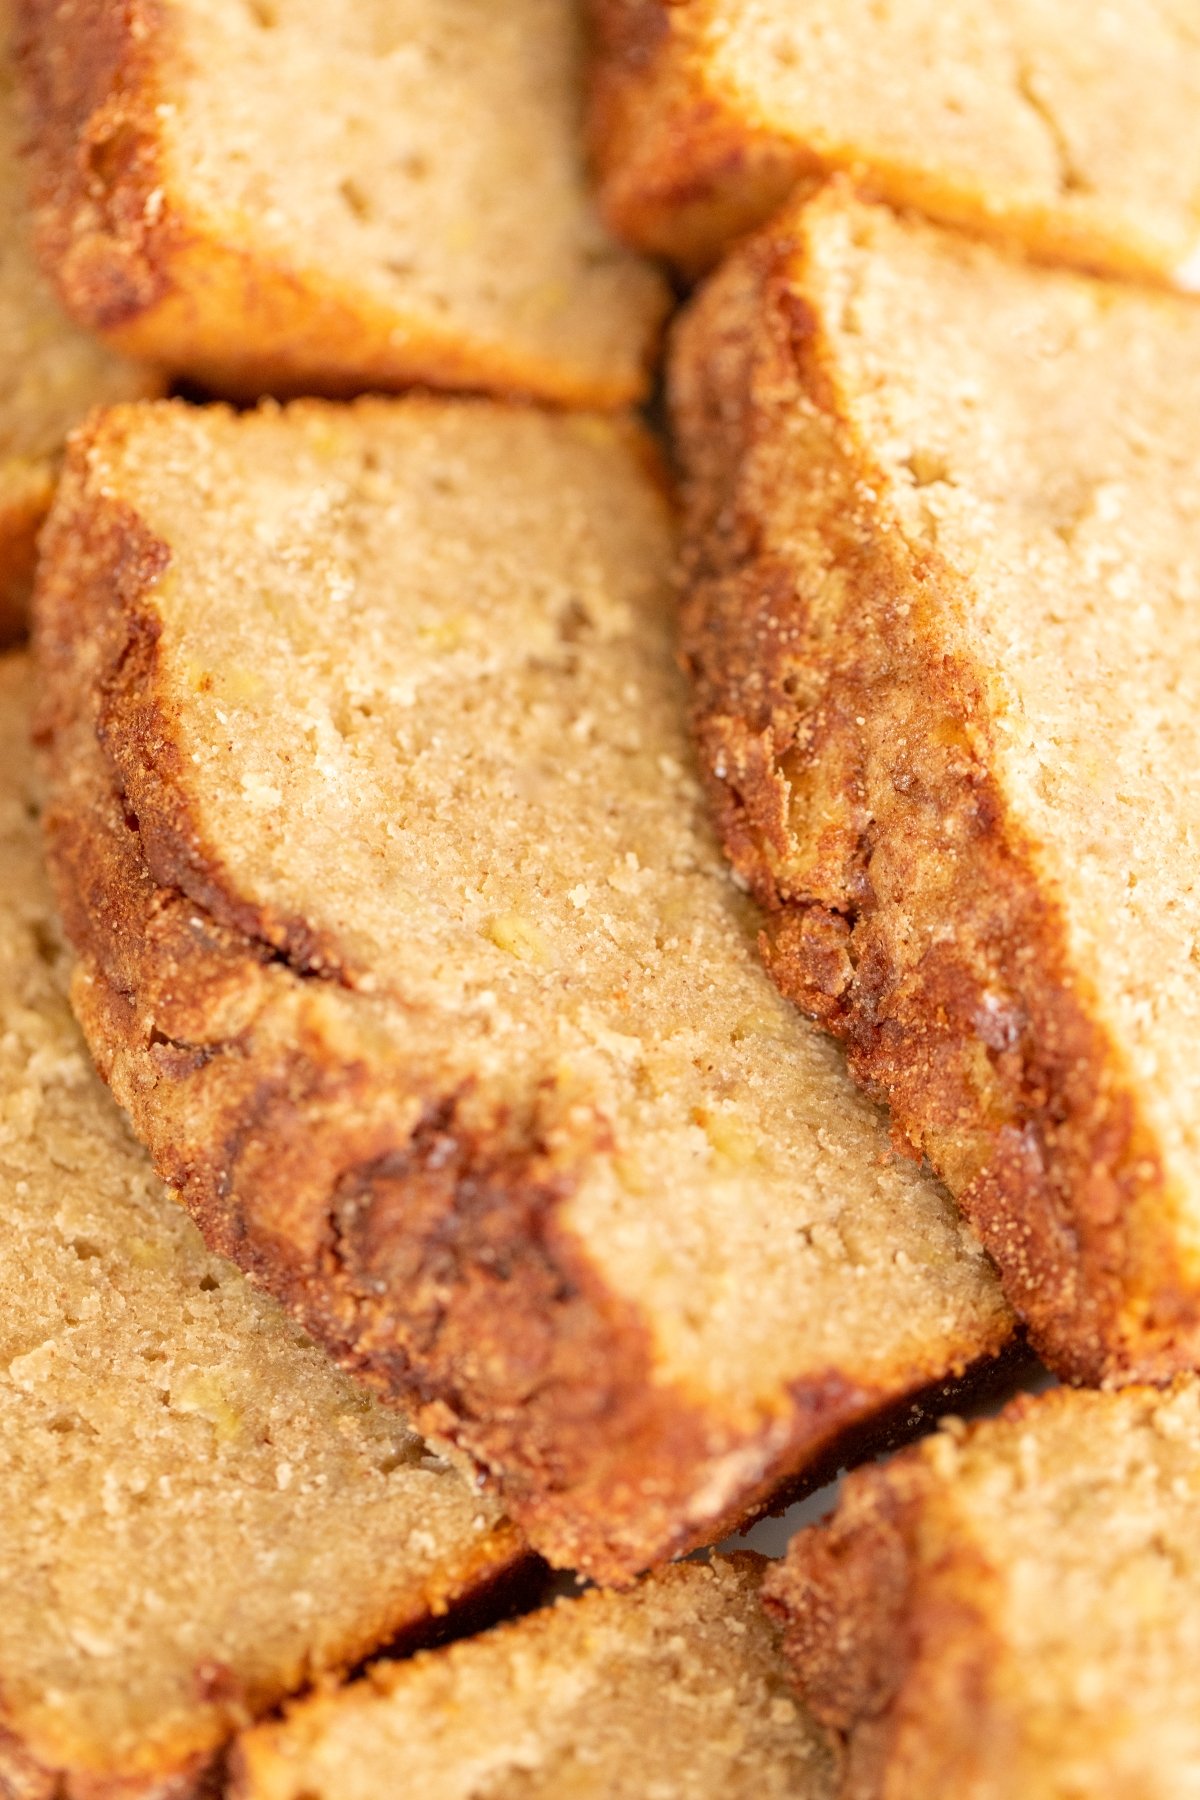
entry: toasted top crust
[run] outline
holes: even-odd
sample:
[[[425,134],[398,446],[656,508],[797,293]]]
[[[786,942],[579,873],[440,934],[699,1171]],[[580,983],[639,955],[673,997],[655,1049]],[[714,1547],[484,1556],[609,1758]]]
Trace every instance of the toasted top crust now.
[[[523,392],[554,400],[618,406],[638,397],[668,296],[659,276],[609,239],[593,214],[578,143],[578,42],[574,7],[564,0],[356,0],[130,0],[23,0],[44,258],[71,313],[114,343],[233,393],[348,391],[413,384]]]
[[[798,178],[815,169],[854,169],[885,197],[979,232],[1015,238],[1047,257],[1200,288],[1200,151],[1192,124],[1200,104],[1200,30],[1188,0],[1118,0],[1099,9],[1088,0],[907,0],[884,6],[861,0],[592,0],[601,42],[593,122],[605,209],[614,227],[640,246],[666,252],[692,268],[712,262],[734,235],[766,220]]]
[[[1190,393],[1200,377],[1200,310],[1183,300],[1042,270],[859,200],[836,184],[747,248],[702,296],[676,343],[675,410],[689,480],[690,646],[711,787],[739,870],[784,920],[774,967],[787,988],[851,1041],[857,1070],[888,1097],[903,1128],[971,1207],[1045,1354],[1084,1376],[1118,1365],[1157,1374],[1196,1360],[1200,1285],[1200,970],[1192,953],[1200,927],[1194,789],[1179,775],[1200,757],[1200,437]]]
[[[36,265],[30,235],[24,163],[19,153],[24,133],[8,52],[12,7],[7,2],[0,6],[0,644],[15,635],[22,625],[32,569],[34,535],[49,504],[59,457],[68,431],[93,405],[160,393],[163,384],[150,370],[115,356],[65,318]]]
[[[786,1627],[786,1646],[813,1711],[848,1741],[843,1800],[924,1800],[943,1793],[978,1800],[1126,1800],[1183,1800],[1194,1793],[1200,1769],[1200,1388],[1185,1378],[1169,1391],[1133,1387],[1118,1393],[1057,1392],[1017,1401],[997,1420],[942,1431],[892,1462],[851,1476],[831,1521],[794,1539],[786,1560],[767,1577],[767,1602]]]
[[[167,406],[110,413],[80,444],[45,550],[40,639],[52,692],[54,861],[89,976],[77,998],[120,1095],[207,1223],[318,1314],[317,1327],[402,1385],[419,1378],[450,1410],[436,1419],[499,1473],[546,1548],[566,1560],[603,1557],[589,1509],[630,1537],[605,1568],[626,1574],[743,1508],[769,1474],[798,1468],[851,1419],[1000,1345],[1010,1328],[990,1271],[936,1187],[889,1151],[881,1121],[847,1081],[835,1050],[779,1000],[757,964],[754,912],[723,871],[692,772],[670,638],[669,515],[633,428],[485,405],[412,401],[232,414]],[[299,1109],[310,1137],[303,1158],[291,1152]]]
[[[602,1795],[611,1800],[713,1800],[824,1800],[833,1793],[833,1761],[827,1741],[788,1693],[787,1671],[770,1625],[758,1603],[762,1561],[745,1556],[670,1567],[624,1596],[592,1591],[478,1638],[398,1664],[378,1665],[363,1683],[299,1706],[282,1722],[253,1731],[240,1742],[233,1788],[238,1800],[290,1800],[335,1794],[342,1800],[375,1800],[382,1788],[444,1800],[583,1800]]]
[[[206,1252],[192,1223],[165,1195],[90,1066],[65,1000],[65,959],[44,878],[27,741],[29,668],[13,655],[0,661],[0,1484],[0,1789],[35,1800],[186,1793],[226,1736],[322,1669],[340,1670],[513,1562],[522,1552],[519,1537],[409,1430],[341,1376],[273,1303],[254,1294],[234,1268]]]

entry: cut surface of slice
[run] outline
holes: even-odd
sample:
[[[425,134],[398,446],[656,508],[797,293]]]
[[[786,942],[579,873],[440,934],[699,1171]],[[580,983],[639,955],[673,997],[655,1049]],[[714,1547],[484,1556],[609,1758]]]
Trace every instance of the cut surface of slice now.
[[[335,1674],[503,1573],[524,1555],[518,1534],[393,1415],[340,1373],[273,1302],[253,1292],[235,1268],[206,1251],[193,1224],[165,1192],[92,1068],[66,1000],[67,964],[45,877],[28,738],[31,668],[13,653],[0,660],[0,1484],[0,1790],[24,1800],[108,1800],[189,1795],[232,1733],[325,1670]]]
[[[74,997],[103,1069],[212,1242],[252,1264],[340,1356],[419,1403],[426,1429],[452,1438],[498,1478],[505,1501],[555,1561],[616,1577],[706,1540],[883,1410],[1000,1348],[1011,1328],[991,1270],[938,1188],[890,1150],[883,1122],[847,1079],[837,1050],[774,992],[755,955],[758,914],[727,878],[693,773],[673,641],[670,514],[645,440],[633,425],[470,402],[409,401],[232,413],[168,405],[115,410],[78,444],[44,552],[39,641],[48,680],[52,858],[83,966]]]
[[[592,129],[605,212],[624,237],[694,268],[711,264],[736,235],[765,222],[798,181],[819,171],[852,169],[886,199],[982,234],[1012,238],[1050,259],[1200,288],[1200,152],[1191,123],[1200,104],[1200,28],[1189,0],[1118,0],[1099,10],[1087,0],[904,0],[884,6],[865,0],[591,0],[599,38]]]
[[[162,383],[150,370],[113,354],[68,320],[39,269],[33,251],[21,145],[24,131],[9,54],[11,7],[0,3],[0,645],[13,640],[23,628],[33,568],[36,534],[51,499],[57,466],[67,433],[94,405],[152,395],[162,390]]]
[[[687,642],[705,772],[735,866],[774,915],[769,961],[783,989],[848,1042],[852,1066],[891,1105],[896,1124],[963,1200],[1044,1356],[1063,1372],[1091,1379],[1118,1368],[1156,1378],[1200,1359],[1200,889],[1192,769],[1200,755],[1200,432],[1190,394],[1200,378],[1200,312],[1189,301],[1042,269],[856,199],[837,183],[756,239],[710,283],[676,342],[673,401],[689,485]]]
[[[1200,1782],[1200,1392],[1194,1378],[1181,1378],[1174,1388],[1090,1393],[1063,1389],[1015,1402],[998,1419],[941,1431],[891,1462],[852,1474],[830,1521],[798,1535],[763,1587],[768,1606],[782,1624],[802,1697],[845,1745],[841,1800],[914,1800],[969,1795],[975,1800],[1189,1800]]]
[[[578,21],[571,0],[374,0],[349,7],[335,0],[142,0],[115,9],[105,0],[25,0],[24,65],[31,97],[41,251],[70,313],[121,350],[148,356],[225,393],[348,392],[421,383],[607,406],[638,399],[668,296],[659,275],[609,238],[596,217],[582,166]]]
[[[832,1800],[835,1765],[829,1741],[796,1703],[774,1630],[760,1604],[761,1559],[742,1556],[670,1567],[624,1595],[593,1590],[473,1640],[370,1671],[366,1680],[298,1706],[283,1720],[248,1733],[237,1748],[232,1792],[238,1800],[371,1800],[382,1791],[419,1793],[429,1800],[538,1800],[645,1800]]]

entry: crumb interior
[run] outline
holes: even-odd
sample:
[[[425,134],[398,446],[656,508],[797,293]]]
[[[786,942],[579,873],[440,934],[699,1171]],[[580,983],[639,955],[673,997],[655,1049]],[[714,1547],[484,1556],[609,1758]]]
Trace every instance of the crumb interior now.
[[[160,693],[181,747],[178,782],[227,895],[252,900],[264,922],[301,920],[334,950],[367,1030],[386,1029],[398,1060],[493,1119],[498,1109],[560,1163],[573,1189],[560,1214],[608,1283],[652,1320],[660,1369],[743,1418],[808,1374],[894,1384],[902,1370],[938,1373],[1004,1337],[1006,1314],[990,1267],[941,1188],[889,1147],[885,1121],[849,1082],[838,1050],[778,996],[758,962],[756,912],[723,865],[694,775],[675,651],[667,507],[624,426],[481,405],[419,403],[310,406],[240,418],[164,406],[132,416],[102,458],[151,531],[172,546],[172,564],[148,600],[162,621]]]
[[[45,1766],[128,1776],[166,1769],[218,1745],[236,1723],[302,1684],[310,1673],[348,1664],[515,1552],[492,1503],[473,1494],[404,1424],[342,1375],[273,1303],[252,1291],[236,1269],[206,1251],[193,1224],[164,1191],[92,1068],[66,1001],[67,961],[43,873],[35,788],[27,745],[30,672],[23,656],[0,661],[0,1488],[0,1590],[5,1598],[0,1670],[4,1722]]]
[[[375,1800],[381,1780],[412,1788],[434,1800],[535,1800],[535,1796],[654,1796],[658,1800],[700,1800],[707,1796],[762,1796],[764,1800],[824,1800],[835,1791],[831,1748],[792,1695],[773,1631],[757,1601],[758,1571],[717,1557],[712,1565],[678,1564],[626,1594],[590,1593],[451,1649],[375,1670],[370,1681],[300,1711],[249,1740],[240,1795],[248,1800]]]

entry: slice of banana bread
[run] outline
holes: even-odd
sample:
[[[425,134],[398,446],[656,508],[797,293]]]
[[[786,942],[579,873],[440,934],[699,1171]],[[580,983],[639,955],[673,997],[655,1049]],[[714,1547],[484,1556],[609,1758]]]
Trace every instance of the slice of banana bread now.
[[[965,1204],[1043,1355],[1063,1372],[1089,1379],[1120,1368],[1156,1378],[1200,1361],[1200,825],[1188,771],[1200,761],[1200,310],[1188,301],[1011,262],[994,249],[863,203],[837,184],[766,231],[713,279],[676,340],[673,405],[689,481],[687,642],[705,770],[735,867],[774,914],[768,960],[783,989],[848,1042],[852,1066]]]
[[[29,664],[10,653],[0,661],[0,1488],[0,1792],[26,1800],[183,1800],[231,1733],[324,1670],[337,1672],[514,1564],[522,1554],[519,1536],[403,1425],[334,1369],[273,1302],[254,1294],[236,1270],[206,1251],[191,1221],[164,1193],[90,1065],[67,1003],[65,962],[43,869],[28,741]]]
[[[65,318],[37,267],[30,238],[24,164],[19,154],[23,130],[9,55],[11,7],[0,3],[0,646],[14,639],[23,630],[33,567],[36,533],[50,502],[59,457],[67,432],[93,405],[156,394],[163,384],[150,370],[113,355]]]
[[[1105,0],[890,0],[591,0],[599,41],[592,128],[606,216],[628,240],[695,268],[711,263],[736,234],[764,222],[800,179],[821,170],[852,168],[883,196],[975,232],[1017,239],[1044,257],[1200,288],[1200,141],[1193,124],[1200,106],[1200,21],[1190,0]]]
[[[167,404],[115,410],[79,439],[45,539],[39,605],[53,790],[51,854],[82,968],[74,998],[102,1068],[212,1243],[255,1269],[340,1356],[419,1406],[426,1429],[452,1438],[498,1478],[507,1505],[554,1560],[616,1579],[716,1535],[790,1477],[834,1453],[845,1431],[999,1348],[1011,1330],[992,1272],[940,1189],[890,1152],[884,1124],[847,1079],[837,1050],[775,993],[755,955],[756,913],[725,872],[692,771],[673,638],[671,519],[644,440],[633,426],[486,403],[415,400],[232,413]]]
[[[891,1462],[853,1474],[830,1521],[798,1535],[763,1587],[769,1609],[785,1625],[785,1645],[807,1704],[846,1744],[840,1800],[1130,1800],[1190,1800],[1200,1780],[1200,1387],[1183,1377],[1174,1388],[1090,1393],[1062,1389],[1014,1403],[997,1420],[945,1429]]]
[[[795,1702],[775,1633],[758,1600],[764,1562],[748,1555],[669,1567],[624,1595],[593,1590],[474,1639],[400,1663],[377,1665],[361,1683],[302,1703],[283,1719],[246,1734],[235,1753],[232,1800],[377,1800],[380,1793],[420,1795],[423,1800],[480,1800],[518,1794],[526,1800],[792,1800],[832,1800],[835,1783],[831,1743]]]
[[[668,296],[658,274],[610,240],[596,218],[582,167],[578,19],[569,0],[174,0],[131,0],[21,0],[25,22],[24,66],[32,99],[41,251],[70,313],[115,345],[230,393],[339,392],[424,385],[503,391],[606,407],[637,399]]]

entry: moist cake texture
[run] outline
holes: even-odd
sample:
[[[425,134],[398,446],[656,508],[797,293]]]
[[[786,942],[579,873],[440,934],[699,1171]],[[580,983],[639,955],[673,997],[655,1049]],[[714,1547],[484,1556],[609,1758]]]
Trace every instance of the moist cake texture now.
[[[972,0],[892,0],[637,0],[591,0],[599,41],[592,127],[605,214],[628,240],[695,268],[712,263],[735,235],[765,222],[799,180],[820,171],[851,169],[883,197],[966,229],[1019,241],[1049,259],[1200,288],[1200,147],[1192,124],[1200,104],[1200,23],[1189,0]]]
[[[1128,1388],[1119,1393],[1060,1390],[1015,1402],[998,1420],[944,1429],[892,1461],[851,1475],[831,1521],[800,1534],[764,1584],[768,1606],[785,1627],[785,1643],[808,1706],[846,1745],[839,1800],[928,1800],[931,1795],[970,1796],[970,1800],[1187,1800],[1200,1780],[1200,1389],[1187,1377],[1172,1389]]]
[[[941,1190],[890,1150],[883,1123],[846,1077],[837,1050],[773,991],[754,950],[759,917],[725,872],[693,774],[673,642],[670,516],[644,440],[633,426],[478,403],[408,400],[230,414],[171,405],[115,410],[80,438],[45,543],[39,598],[53,867],[82,965],[73,997],[103,1071],[211,1242],[256,1271],[340,1357],[416,1406],[426,1429],[452,1439],[494,1476],[507,1506],[553,1560],[616,1580],[717,1534],[788,1479],[837,1454],[846,1433],[1002,1348],[1012,1327],[991,1270]]]
[[[677,337],[673,368],[674,412],[688,482],[686,640],[705,774],[735,866],[773,916],[767,958],[783,989],[846,1041],[855,1072],[891,1105],[897,1128],[963,1200],[1042,1354],[1062,1372],[1091,1380],[1112,1371],[1162,1377],[1200,1357],[1200,974],[1195,796],[1186,772],[1200,759],[1200,433],[1191,394],[1200,378],[1200,313],[1187,301],[1039,269],[857,199],[836,184],[757,238],[708,285]]]
[[[571,0],[296,0],[24,0],[24,64],[32,101],[41,252],[70,313],[115,345],[235,395],[396,388],[414,384],[532,394],[548,400],[608,406],[639,398],[668,295],[658,275],[609,238],[594,213],[579,142],[579,26]]]
[[[253,1293],[233,1266],[206,1251],[193,1224],[165,1193],[92,1069],[66,1000],[66,962],[44,872],[28,738],[30,667],[11,653],[0,661],[0,1486],[0,1791],[23,1800],[184,1800],[231,1733],[324,1671],[337,1673],[504,1571],[524,1554],[518,1534],[393,1415],[341,1374],[272,1301]]]
[[[595,1800],[712,1800],[831,1800],[835,1766],[829,1743],[792,1696],[775,1632],[758,1603],[762,1560],[743,1556],[669,1567],[624,1595],[592,1591],[472,1640],[398,1664],[378,1665],[363,1682],[310,1701],[244,1737],[236,1753],[233,1795],[239,1800],[373,1800],[380,1792],[419,1793],[428,1800]]]
[[[162,388],[152,371],[115,355],[67,320],[38,268],[32,246],[24,161],[20,153],[23,129],[8,48],[11,26],[10,5],[0,5],[0,645],[16,637],[23,627],[32,575],[36,533],[50,502],[58,462],[67,432],[93,405],[152,395]]]

